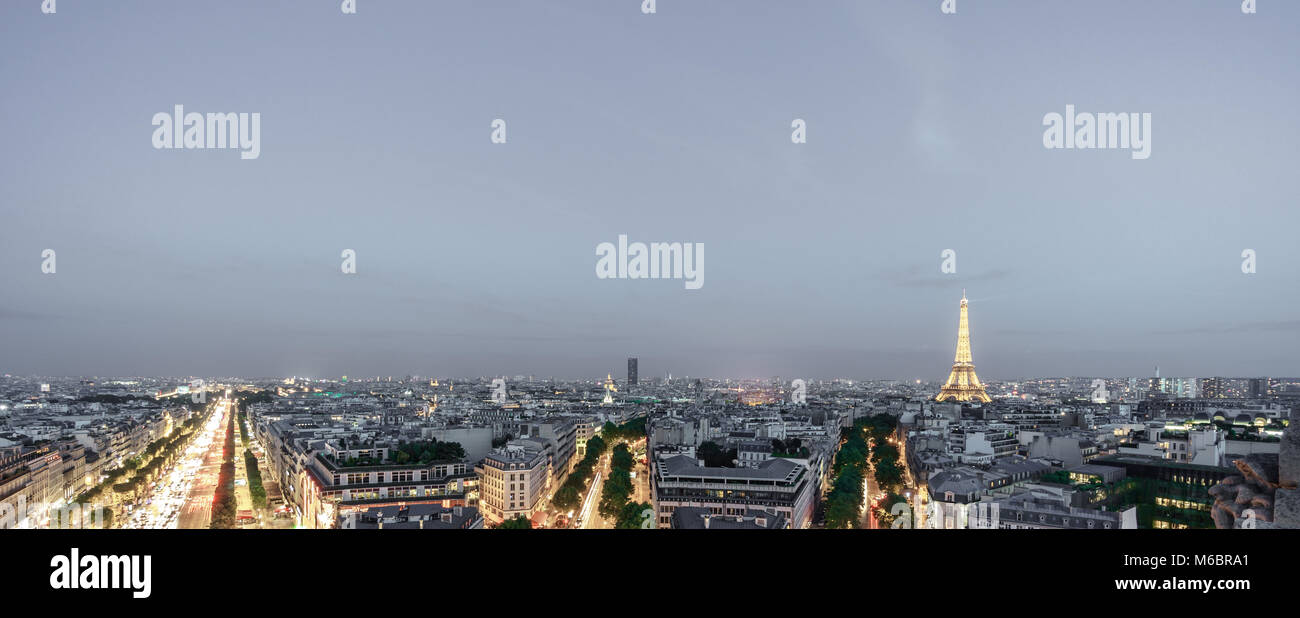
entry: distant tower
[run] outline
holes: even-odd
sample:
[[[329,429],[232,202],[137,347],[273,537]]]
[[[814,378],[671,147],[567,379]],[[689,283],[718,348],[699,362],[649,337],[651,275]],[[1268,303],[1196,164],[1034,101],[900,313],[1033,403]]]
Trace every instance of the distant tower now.
[[[611,375],[607,373],[607,379],[604,387],[606,392],[602,402],[605,404],[614,404],[613,393],[618,392],[615,386]]]
[[[946,400],[991,402],[991,398],[986,394],[985,389],[975,373],[970,346],[967,301],[964,291],[960,304],[959,330],[955,360],[949,377],[935,400],[940,401]]]
[[[638,359],[634,357],[629,357],[627,363],[627,385],[634,386],[638,384]]]

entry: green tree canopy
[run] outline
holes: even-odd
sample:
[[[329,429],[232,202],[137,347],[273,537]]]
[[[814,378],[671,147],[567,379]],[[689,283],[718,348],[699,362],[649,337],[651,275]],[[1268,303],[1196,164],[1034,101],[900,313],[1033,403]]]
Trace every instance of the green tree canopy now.
[[[531,521],[522,515],[516,515],[516,516],[503,522],[496,527],[499,529],[532,529]]]

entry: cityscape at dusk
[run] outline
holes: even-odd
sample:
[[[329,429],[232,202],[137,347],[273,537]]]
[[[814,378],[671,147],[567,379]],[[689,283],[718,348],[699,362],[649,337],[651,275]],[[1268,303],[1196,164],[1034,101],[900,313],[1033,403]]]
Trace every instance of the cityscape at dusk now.
[[[0,4],[0,121],[9,144],[0,153],[0,553],[10,560],[5,597],[47,594],[52,608],[73,600],[193,598],[209,582],[284,600],[297,612],[344,611],[335,594],[375,611],[427,601],[452,589],[475,600],[553,598],[552,579],[608,587],[626,602],[643,575],[688,571],[680,586],[750,591],[760,576],[813,573],[842,552],[868,563],[871,595],[912,599],[936,581],[962,599],[1017,584],[1028,590],[1182,591],[1227,600],[1280,589],[1300,525],[1300,255],[1295,144],[1300,143],[1300,3],[1275,1],[761,0],[223,0],[14,0]]]
[[[954,364],[946,381],[782,377],[735,379],[664,375],[632,356],[618,379],[610,371],[603,378],[398,376],[246,378],[216,377],[46,378],[5,375],[0,381],[5,527],[244,528],[696,528],[700,527],[851,528],[1176,528],[1300,527],[1293,489],[1279,489],[1279,475],[1295,474],[1298,437],[1288,426],[1300,398],[1300,377],[1151,376],[1147,378],[1065,377],[981,382],[975,367],[967,297],[960,300]]]

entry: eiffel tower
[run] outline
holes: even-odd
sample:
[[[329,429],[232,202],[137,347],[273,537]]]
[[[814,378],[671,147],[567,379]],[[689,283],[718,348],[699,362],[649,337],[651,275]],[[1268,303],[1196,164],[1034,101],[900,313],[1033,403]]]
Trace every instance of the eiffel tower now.
[[[976,375],[972,360],[969,333],[967,301],[964,289],[961,301],[958,338],[955,360],[950,375],[934,401],[943,401],[947,400],[991,402],[991,398],[986,393],[984,387]]]

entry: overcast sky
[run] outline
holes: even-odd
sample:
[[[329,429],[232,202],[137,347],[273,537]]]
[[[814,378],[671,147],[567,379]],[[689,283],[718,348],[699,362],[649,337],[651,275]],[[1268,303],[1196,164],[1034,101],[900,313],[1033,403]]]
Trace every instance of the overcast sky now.
[[[984,379],[1063,375],[1165,375],[1296,376],[1300,344],[1297,174],[1300,2],[1261,2],[1258,15],[1242,15],[1235,0],[1053,2],[958,0],[958,15],[941,15],[938,1],[659,1],[656,15],[642,15],[639,0],[542,1],[360,0],[358,15],[342,15],[337,0],[192,2],[112,0],[59,0],[57,15],[41,15],[39,0],[0,3],[0,124],[0,373],[55,375],[456,375],[623,376],[627,356],[639,356],[642,376],[681,375],[944,379],[952,362],[962,288],[968,291],[975,365]],[[622,234],[637,242],[699,242],[707,246],[704,286],[690,291],[679,281],[597,279],[595,247]],[[1139,161],[1120,150],[1047,150],[1042,117],[1069,104],[1081,111],[1152,113],[1152,156]],[[236,150],[154,150],[152,116],[178,104],[188,111],[261,113],[261,157],[243,161]],[[507,144],[489,141],[494,118],[507,120]],[[356,275],[340,272],[342,249],[356,250]],[[944,249],[957,252],[957,274],[939,272]],[[795,117],[807,122],[807,144],[790,142]],[[1243,275],[1241,251],[1257,251],[1257,273]],[[41,273],[41,252],[57,251],[57,273]]]

